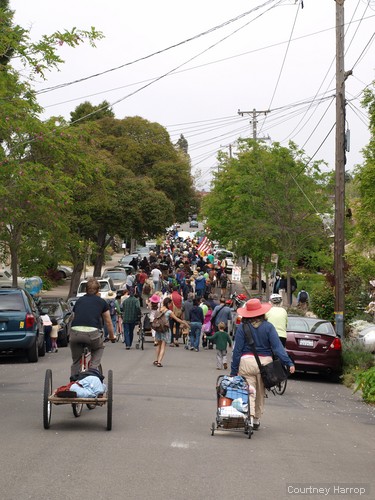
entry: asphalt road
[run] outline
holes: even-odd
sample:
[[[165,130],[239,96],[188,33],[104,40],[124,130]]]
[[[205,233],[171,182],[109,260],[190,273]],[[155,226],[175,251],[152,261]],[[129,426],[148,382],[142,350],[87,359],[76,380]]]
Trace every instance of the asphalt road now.
[[[262,500],[272,498],[330,498],[331,495],[304,495],[288,494],[288,484],[316,487],[359,484],[373,487],[367,498],[374,498],[374,438],[375,408],[366,405],[348,389],[315,376],[298,376],[290,379],[285,396],[269,396],[259,430],[249,440],[242,432],[220,431],[211,436],[210,427],[216,416],[216,378],[220,372],[215,369],[215,351],[190,352],[182,348],[168,348],[163,368],[153,367],[154,351],[152,343],[147,341],[144,351],[133,349],[127,352],[121,344],[108,344],[105,350],[103,364],[105,371],[111,368],[114,372],[113,430],[106,431],[106,408],[84,409],[80,418],[74,418],[70,405],[53,406],[51,428],[44,431],[42,419],[42,397],[45,369],[52,368],[54,388],[68,381],[70,361],[70,348],[61,348],[57,354],[48,354],[36,364],[28,364],[22,358],[0,357],[1,432],[0,475],[1,499],[6,500],[38,499],[42,500],[90,498],[101,499],[208,499],[229,498]],[[346,499],[357,495],[344,495]]]

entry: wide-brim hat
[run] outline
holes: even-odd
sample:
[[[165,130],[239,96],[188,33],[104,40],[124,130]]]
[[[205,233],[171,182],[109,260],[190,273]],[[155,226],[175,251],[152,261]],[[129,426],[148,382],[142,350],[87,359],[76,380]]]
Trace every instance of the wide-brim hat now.
[[[272,305],[268,303],[261,303],[259,299],[251,299],[246,302],[244,307],[237,309],[237,314],[241,316],[247,318],[255,317],[263,315],[271,309]]]
[[[113,291],[111,290],[107,293],[107,297],[115,297],[116,295],[117,294]]]
[[[157,303],[159,303],[161,299],[160,296],[159,296],[155,294],[154,294],[150,297],[149,301],[150,299],[150,302]]]

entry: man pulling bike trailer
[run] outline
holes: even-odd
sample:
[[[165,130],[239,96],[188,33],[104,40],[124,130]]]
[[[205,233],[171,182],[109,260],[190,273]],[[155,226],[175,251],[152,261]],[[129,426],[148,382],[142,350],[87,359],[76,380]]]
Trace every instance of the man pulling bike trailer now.
[[[70,345],[72,357],[71,374],[70,379],[72,383],[52,391],[52,370],[46,370],[43,405],[43,418],[44,428],[48,429],[50,425],[52,404],[72,404],[74,417],[80,417],[84,403],[90,409],[107,404],[107,431],[112,429],[112,396],[113,372],[109,369],[107,385],[102,384],[103,380],[101,369],[101,360],[104,349],[104,340],[103,323],[107,327],[109,338],[112,342],[116,341],[114,330],[110,315],[108,303],[99,296],[100,283],[94,278],[89,278],[86,285],[86,294],[78,299],[73,310],[74,316],[70,336]],[[88,380],[93,376],[93,381]],[[91,372],[89,376],[88,372],[89,368]],[[99,373],[99,379],[95,374]]]

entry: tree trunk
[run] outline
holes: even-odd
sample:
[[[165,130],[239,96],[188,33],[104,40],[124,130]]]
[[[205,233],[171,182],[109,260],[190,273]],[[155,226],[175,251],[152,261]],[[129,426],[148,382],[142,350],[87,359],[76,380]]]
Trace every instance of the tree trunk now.
[[[69,292],[68,297],[73,297],[77,295],[78,287],[81,280],[81,276],[83,269],[84,265],[84,261],[82,260],[78,262],[76,262],[73,266],[73,271],[71,279]]]

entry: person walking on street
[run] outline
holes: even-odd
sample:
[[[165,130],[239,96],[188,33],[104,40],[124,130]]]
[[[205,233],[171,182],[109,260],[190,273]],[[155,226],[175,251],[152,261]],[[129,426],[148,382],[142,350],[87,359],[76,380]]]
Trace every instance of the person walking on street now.
[[[73,381],[80,371],[80,362],[83,351],[86,346],[91,350],[91,367],[98,369],[100,364],[104,348],[104,343],[103,322],[107,327],[110,341],[115,342],[115,336],[107,302],[98,295],[100,288],[100,284],[96,278],[88,278],[86,286],[86,294],[78,299],[74,306],[73,311],[74,315],[71,326],[70,341],[69,343],[72,357],[71,374]]]
[[[204,314],[202,309],[200,306],[200,299],[196,297],[193,301],[193,306],[190,313],[188,320],[190,321],[190,346],[191,344],[190,350],[199,351],[199,347],[201,331],[204,320]]]
[[[227,306],[224,296],[220,300],[220,305],[216,306],[213,312],[211,320],[215,331],[217,331],[219,323],[222,322],[225,324],[225,330],[228,331],[228,321],[232,321],[232,311],[228,304]]]
[[[225,330],[225,324],[221,321],[218,326],[219,330],[216,332],[214,334],[210,339],[211,342],[216,344],[216,350],[217,368],[218,370],[227,369],[227,346],[228,344],[231,348],[232,342],[228,334]]]
[[[242,318],[241,324],[237,326],[235,343],[232,355],[231,371],[229,375],[234,376],[240,375],[244,377],[249,385],[253,386],[256,390],[256,394],[250,394],[250,414],[252,418],[253,428],[255,430],[259,429],[260,423],[260,419],[263,413],[264,407],[265,390],[253,349],[255,349],[260,359],[261,364],[265,365],[272,362],[273,358],[272,355],[276,355],[284,365],[288,366],[290,373],[294,373],[295,369],[294,364],[287,354],[281,342],[274,326],[265,319],[265,314],[271,309],[272,305],[268,303],[261,303],[259,299],[249,299],[243,308],[238,308],[237,312]],[[250,329],[254,344],[250,345],[247,331],[248,327]]]
[[[308,307],[310,299],[308,292],[304,289],[302,288],[297,297],[297,307],[302,310],[305,311],[309,308]]]
[[[137,323],[139,323],[141,316],[141,310],[139,301],[134,295],[134,290],[133,288],[129,290],[129,297],[124,301],[123,306],[123,318],[124,340],[126,350],[129,350],[131,348],[133,341],[134,329]]]
[[[161,286],[162,272],[155,266],[154,266],[150,273],[154,286],[154,291],[159,291],[161,290]]]
[[[156,359],[153,364],[158,367],[163,367],[162,363],[164,356],[167,343],[170,343],[171,337],[171,333],[170,328],[165,332],[155,332],[155,341],[157,342],[156,351]],[[182,324],[186,324],[182,319],[178,318],[174,314],[170,308],[171,306],[172,300],[170,297],[166,297],[163,301],[162,305],[158,314],[164,313],[168,321],[172,319]]]
[[[282,307],[282,296],[279,294],[271,294],[270,298],[270,302],[272,305],[271,309],[266,313],[265,318],[272,324],[273,324],[284,347],[285,347],[286,343],[287,335],[287,327],[288,317],[286,309]]]

